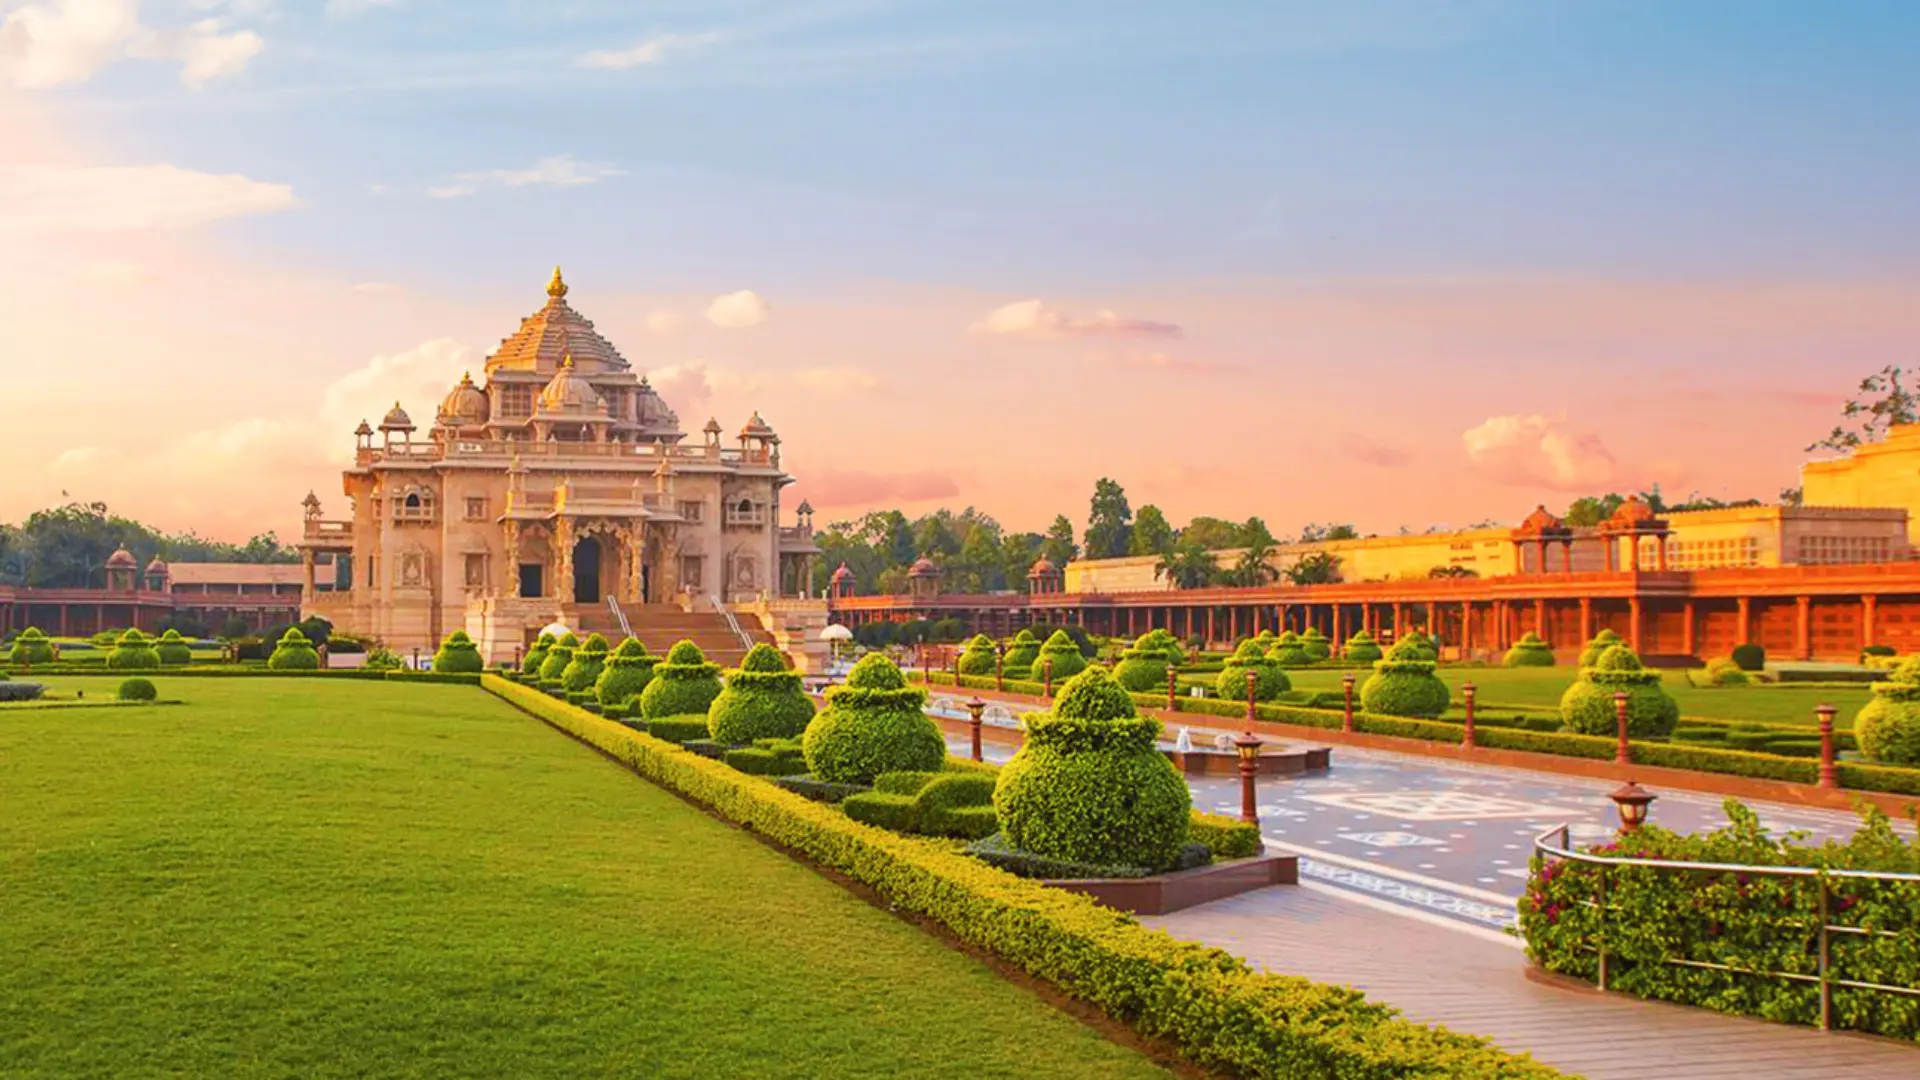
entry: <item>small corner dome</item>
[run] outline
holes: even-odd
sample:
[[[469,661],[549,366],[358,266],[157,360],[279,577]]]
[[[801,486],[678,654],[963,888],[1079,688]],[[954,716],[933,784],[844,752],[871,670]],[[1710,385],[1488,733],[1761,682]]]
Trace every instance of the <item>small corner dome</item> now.
[[[136,559],[126,547],[121,546],[111,554],[105,562],[105,566],[110,569],[134,569],[138,565]]]
[[[759,414],[755,411],[748,422],[740,431],[739,438],[769,438],[774,436],[774,431]]]
[[[157,554],[147,565],[144,572],[148,575],[158,575],[168,573],[168,566]]]
[[[440,406],[439,415],[443,421],[465,424],[483,424],[488,418],[488,400],[484,391],[474,384],[468,372],[445,398]]]
[[[1653,520],[1655,515],[1651,507],[1636,496],[1632,496],[1622,503],[1608,521],[1612,525],[1629,527]]]
[[[909,571],[909,577],[920,577],[939,576],[940,571],[937,565],[928,557],[922,556],[913,563]]]
[[[409,416],[397,400],[393,407],[385,416],[380,427],[381,431],[398,430],[413,430],[414,426]]]
[[[1057,571],[1053,563],[1045,557],[1041,557],[1030,567],[1029,576],[1044,576],[1053,574]]]
[[[814,511],[809,501],[804,499],[796,509],[796,512],[804,515],[813,513]]]
[[[710,419],[703,429],[708,435],[719,435],[723,429],[715,417]]]
[[[375,431],[364,418],[359,424],[354,432],[356,436],[371,436]]]
[[[1538,531],[1556,529],[1563,527],[1563,521],[1545,508],[1544,504],[1540,504],[1521,522],[1521,528],[1526,531]]]

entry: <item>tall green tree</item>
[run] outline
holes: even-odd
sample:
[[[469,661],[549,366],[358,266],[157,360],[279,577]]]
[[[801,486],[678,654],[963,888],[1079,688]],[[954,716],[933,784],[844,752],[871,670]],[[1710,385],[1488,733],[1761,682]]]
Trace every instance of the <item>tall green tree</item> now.
[[[1222,576],[1212,551],[1196,542],[1182,540],[1161,555],[1155,566],[1156,579],[1164,579],[1175,589],[1201,588],[1216,583]]]
[[[1222,519],[1202,516],[1194,518],[1180,533],[1178,539],[1183,542],[1191,542],[1213,550],[1241,547],[1246,543],[1242,525]]]
[[[1299,539],[1303,543],[1356,539],[1360,535],[1352,524],[1319,524],[1309,523],[1302,528]]]
[[[1172,549],[1174,542],[1173,530],[1162,512],[1156,505],[1146,504],[1139,509],[1133,524],[1128,543],[1127,554],[1134,556],[1157,555],[1164,554]]]
[[[1286,568],[1285,573],[1290,583],[1301,586],[1336,583],[1340,581],[1337,557],[1326,551],[1315,551],[1302,556]]]
[[[1028,572],[1040,556],[1044,538],[1039,534],[1028,532],[1004,534],[1001,541],[1001,564],[1004,569],[1005,587],[1020,590],[1026,587]]]
[[[1256,516],[1248,519],[1241,529],[1244,546],[1229,574],[1232,583],[1244,587],[1256,587],[1271,583],[1278,575],[1270,563],[1277,545],[1275,539],[1262,519]]]
[[[1846,401],[1841,410],[1844,422],[1835,426],[1827,436],[1809,445],[1807,451],[1821,450],[1849,451],[1862,444],[1881,441],[1891,426],[1915,423],[1920,417],[1920,397],[1905,386],[1905,372],[1902,367],[1890,365],[1863,379],[1858,386],[1856,396]]]
[[[1077,555],[1078,551],[1074,541],[1075,532],[1072,523],[1065,515],[1058,515],[1049,527],[1041,546],[1041,556],[1049,560],[1057,567],[1063,567]]]
[[[1086,558],[1093,559],[1117,557],[1127,553],[1133,515],[1126,496],[1120,484],[1109,478],[1102,477],[1097,481],[1092,495],[1084,546]]]
[[[1614,492],[1600,496],[1588,496],[1574,500],[1569,506],[1563,517],[1566,524],[1575,527],[1595,527],[1610,518],[1626,498]]]

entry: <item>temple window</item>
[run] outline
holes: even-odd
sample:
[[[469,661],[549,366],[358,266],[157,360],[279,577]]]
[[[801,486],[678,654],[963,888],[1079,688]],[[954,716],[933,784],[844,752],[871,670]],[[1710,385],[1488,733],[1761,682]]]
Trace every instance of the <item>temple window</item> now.
[[[690,592],[695,592],[702,588],[702,580],[703,558],[697,555],[688,555],[681,558],[681,580],[682,588]]]
[[[471,521],[483,520],[486,516],[486,498],[478,496],[470,496],[465,499],[465,514],[466,520]]]
[[[501,386],[499,393],[500,415],[504,418],[523,418],[531,415],[534,389],[531,385],[515,385],[509,384]]]
[[[484,587],[488,582],[487,569],[487,555],[483,553],[467,553],[464,561],[466,586],[470,588],[477,588]]]
[[[696,500],[683,500],[678,503],[678,511],[681,517],[690,523],[701,523],[704,519],[704,502]]]

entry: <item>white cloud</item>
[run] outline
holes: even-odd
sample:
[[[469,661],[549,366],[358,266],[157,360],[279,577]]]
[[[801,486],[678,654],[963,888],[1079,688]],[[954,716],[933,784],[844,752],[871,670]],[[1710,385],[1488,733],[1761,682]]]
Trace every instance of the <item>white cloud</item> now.
[[[639,43],[629,49],[591,51],[580,56],[577,61],[578,66],[590,68],[620,70],[659,63],[673,56],[691,54],[714,44],[720,40],[720,35],[713,32],[690,34],[663,34]]]
[[[681,315],[673,311],[664,309],[652,312],[645,317],[643,324],[648,331],[657,335],[664,336],[672,333],[680,327],[685,321]]]
[[[68,449],[61,452],[51,463],[51,468],[64,471],[83,469],[87,467],[114,458],[115,452],[111,448],[95,445],[87,445]]]
[[[431,340],[400,353],[375,357],[361,367],[335,380],[322,393],[318,421],[330,432],[347,433],[363,418],[376,425],[395,401],[399,401],[421,429],[430,425],[440,402],[464,373],[477,373],[484,359],[477,351],[449,338]]]
[[[434,198],[452,198],[470,196],[487,189],[519,187],[533,185],[568,187],[592,184],[608,178],[624,175],[624,171],[609,164],[576,161],[569,154],[543,158],[530,168],[517,170],[493,170],[456,174],[447,184],[428,189],[428,195]]]
[[[1136,318],[1123,317],[1111,311],[1101,310],[1088,317],[1073,316],[1049,307],[1036,298],[1003,305],[988,313],[970,327],[969,332],[977,335],[1014,337],[1035,340],[1053,340],[1102,336],[1130,338],[1181,337],[1182,329],[1177,325]]]
[[[328,0],[323,11],[328,18],[347,18],[398,5],[398,0]]]
[[[847,366],[802,369],[792,373],[792,381],[805,388],[828,394],[852,394],[876,389],[881,386],[881,380],[871,373],[861,369]]]
[[[182,83],[195,89],[212,80],[240,72],[263,47],[262,39],[250,30],[229,30],[219,18],[202,19],[184,26],[156,28],[141,23],[138,0],[47,0],[15,7],[0,22],[0,80],[25,89],[41,89],[82,82],[123,57],[179,63]]]
[[[368,281],[354,284],[350,287],[350,291],[357,293],[395,293],[403,291],[403,286],[395,283],[379,281]]]
[[[40,165],[0,165],[0,232],[121,231],[186,228],[225,218],[280,211],[299,205],[290,186],[253,180],[237,174],[215,175],[164,164],[129,166]]]
[[[765,322],[770,311],[770,304],[753,290],[745,289],[715,297],[704,312],[707,320],[714,325],[726,329],[742,329],[757,326]]]
[[[647,373],[648,380],[669,406],[680,412],[683,427],[698,427],[701,422],[696,419],[692,412],[705,408],[716,396],[731,396],[753,392],[764,384],[760,376],[713,368],[705,360],[692,360],[657,368]]]
[[[1570,430],[1563,422],[1539,415],[1494,416],[1462,434],[1468,459],[1481,474],[1502,483],[1561,491],[1589,492],[1600,489],[1617,479],[1618,462],[1596,434]]]

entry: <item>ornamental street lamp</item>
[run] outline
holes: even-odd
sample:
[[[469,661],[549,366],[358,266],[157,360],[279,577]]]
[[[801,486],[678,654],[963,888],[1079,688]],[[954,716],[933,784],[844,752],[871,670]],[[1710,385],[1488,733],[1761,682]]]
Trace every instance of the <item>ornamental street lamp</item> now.
[[[1630,833],[1641,827],[1647,819],[1650,806],[1657,797],[1630,780],[1609,794],[1609,798],[1615,803],[1621,823],[1621,833]]]
[[[1350,671],[1343,674],[1342,680],[1344,699],[1343,731],[1347,733],[1353,733],[1355,729],[1354,697],[1355,675]]]
[[[1051,700],[1052,675],[1053,663],[1050,657],[1043,659],[1043,699]]]
[[[1246,694],[1246,723],[1250,731],[1256,718],[1256,688],[1258,677],[1256,669],[1248,668],[1245,678]]]
[[[1619,690],[1613,697],[1615,708],[1617,732],[1616,763],[1623,766],[1631,764],[1628,711],[1630,698],[1628,693]]]
[[[1169,666],[1167,673],[1167,709],[1171,712],[1177,710],[1177,673],[1173,667]]]
[[[1818,776],[1818,787],[1831,789],[1839,786],[1835,767],[1834,726],[1836,707],[1830,704],[1820,704],[1816,709],[1820,739],[1820,762]]]
[[[971,752],[971,761],[982,762],[982,719],[986,702],[976,697],[965,703],[969,713],[969,721]]]
[[[1234,746],[1238,755],[1242,797],[1241,820],[1257,826],[1259,820],[1257,806],[1255,779],[1257,772],[1259,751],[1263,743],[1251,730],[1242,733],[1234,739]]]
[[[1462,684],[1462,692],[1464,704],[1464,725],[1462,746],[1470,749],[1476,746],[1475,735],[1475,706],[1476,688],[1473,683],[1467,682]]]
[[[997,692],[1004,692],[1004,659],[1005,647],[1004,643],[995,643],[995,687]]]

